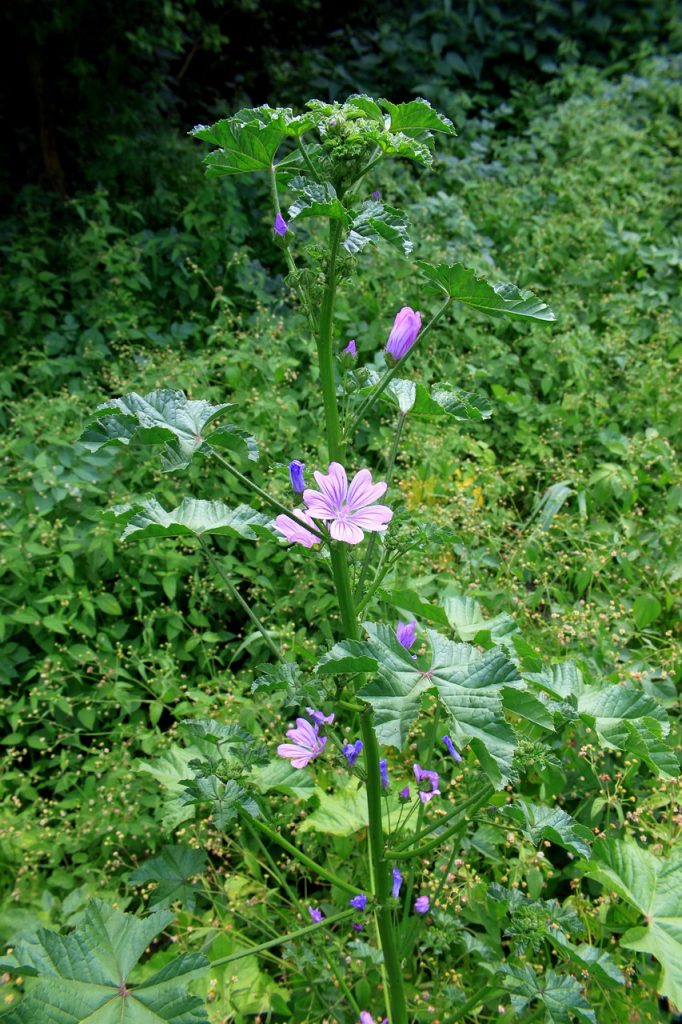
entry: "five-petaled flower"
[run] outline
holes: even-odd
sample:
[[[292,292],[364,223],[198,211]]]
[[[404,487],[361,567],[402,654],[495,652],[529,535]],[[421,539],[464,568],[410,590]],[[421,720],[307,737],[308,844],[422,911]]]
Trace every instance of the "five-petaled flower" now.
[[[453,742],[449,736],[445,735],[443,738],[443,742],[445,746],[449,753],[453,758],[458,763],[462,761],[462,756],[458,752],[454,746]]]
[[[291,760],[293,768],[300,769],[305,767],[323,751],[328,738],[319,736],[319,727],[302,718],[297,718],[296,727],[288,730],[285,735],[294,742],[280,744],[277,748],[278,755]]]
[[[366,906],[367,902],[367,896],[363,892],[349,899],[349,904],[356,909],[360,910],[364,910]]]
[[[360,739],[354,742],[356,743],[345,743],[342,748],[342,753],[346,758],[350,767],[354,766],[363,748],[363,743]]]
[[[303,499],[308,508],[309,515],[328,524],[332,539],[351,544],[360,543],[364,538],[364,532],[383,532],[394,514],[387,506],[374,504],[387,490],[386,482],[372,483],[371,472],[366,469],[359,470],[349,485],[345,468],[336,462],[331,462],[327,476],[318,470],[313,474],[320,490],[305,489]]]
[[[423,895],[418,897],[415,901],[414,906],[415,911],[419,914],[424,915],[429,911],[430,905],[430,901],[428,895]]]
[[[313,922],[318,923],[324,919],[324,915],[320,909],[308,906],[308,911],[310,915]]]
[[[439,776],[435,771],[424,769],[417,763],[415,763],[413,769],[416,781],[419,782],[429,782],[432,790],[419,792],[419,797],[422,803],[426,804],[435,796],[440,796],[439,783]]]
[[[421,329],[421,315],[410,307],[403,307],[396,316],[389,337],[385,350],[387,354],[397,361],[404,357],[414,344]]]
[[[277,531],[283,535],[289,543],[297,543],[309,548],[320,543],[320,538],[305,528],[304,522],[315,529],[316,525],[308,513],[302,510],[297,510],[290,516],[281,514],[276,517],[275,524]]]

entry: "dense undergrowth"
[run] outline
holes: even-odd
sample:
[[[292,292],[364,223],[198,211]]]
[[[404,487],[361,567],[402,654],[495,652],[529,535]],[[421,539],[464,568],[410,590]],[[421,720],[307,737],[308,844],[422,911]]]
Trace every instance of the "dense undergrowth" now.
[[[249,687],[268,650],[216,579],[207,584],[199,551],[158,542],[119,544],[120,528],[102,518],[102,488],[110,505],[152,492],[170,503],[193,489],[208,498],[245,497],[230,479],[198,465],[182,488],[136,457],[73,450],[85,413],[112,395],[170,385],[213,401],[231,401],[262,447],[262,471],[287,494],[287,462],[294,456],[314,465],[316,367],[298,317],[288,310],[283,264],[271,238],[266,183],[205,183],[193,143],[169,136],[157,168],[162,185],[138,203],[93,191],[62,203],[27,189],[4,230],[0,294],[5,311],[2,425],[6,440],[0,491],[6,511],[2,525],[0,645],[4,747],[0,815],[4,888],[1,938],[41,923],[72,924],[92,894],[133,910],[159,895],[131,881],[131,872],[171,841],[195,848],[197,857],[169,897],[181,900],[172,944],[187,949],[220,930],[213,952],[222,957],[239,948],[238,930],[259,942],[282,909],[263,897],[268,864],[257,841],[240,849],[209,824],[179,819],[173,841],[165,830],[158,783],[180,778],[183,765],[159,760],[187,716],[230,713],[273,744],[289,716],[275,697],[256,712]],[[405,509],[425,511],[441,532],[403,560],[377,596],[389,618],[407,609],[425,620],[444,585],[479,602],[481,617],[513,616],[530,658],[572,657],[588,677],[635,682],[677,716],[681,658],[679,624],[682,482],[677,452],[682,406],[675,370],[682,354],[680,290],[680,62],[651,56],[619,78],[576,67],[532,95],[525,126],[509,132],[506,106],[461,123],[459,137],[443,148],[426,195],[414,171],[395,166],[370,184],[407,204],[423,258],[460,260],[495,281],[512,280],[551,302],[559,320],[552,329],[494,322],[456,311],[422,356],[431,376],[489,396],[493,419],[464,429],[409,425],[397,475]],[[631,909],[605,895],[591,902],[575,886],[570,857],[549,862],[518,834],[484,823],[467,841],[452,892],[421,942],[420,1021],[445,1020],[494,944],[489,921],[486,941],[449,956],[457,921],[483,877],[540,898],[569,902],[587,936],[622,932]],[[594,835],[632,836],[662,857],[679,848],[682,821],[678,784],[655,777],[645,760],[593,747],[583,726],[557,764],[534,764],[530,746],[524,794],[556,797]],[[330,596],[310,565],[273,541],[246,549],[222,540],[224,563],[281,640],[305,663],[334,638]],[[338,983],[313,943],[294,951],[307,984],[292,986],[248,957],[235,977],[218,969],[204,987],[214,1021],[263,1011],[304,1020],[313,979],[333,996]],[[398,305],[430,308],[409,265],[380,257],[349,294],[340,291],[338,340],[355,338],[362,363],[376,361]],[[656,963],[641,956],[624,997],[590,979],[590,998],[600,1020],[656,1018]],[[517,901],[502,948],[526,948],[531,961],[553,961],[545,926]],[[377,466],[387,456],[393,425],[387,416],[379,433],[363,438]],[[356,944],[355,996],[362,1006],[363,975],[377,972],[368,948]],[[351,855],[342,828],[329,855],[335,861]],[[157,969],[174,951],[166,944],[152,959]],[[483,1007],[481,1019],[498,1016],[497,1007]],[[267,268],[254,254],[271,251]]]

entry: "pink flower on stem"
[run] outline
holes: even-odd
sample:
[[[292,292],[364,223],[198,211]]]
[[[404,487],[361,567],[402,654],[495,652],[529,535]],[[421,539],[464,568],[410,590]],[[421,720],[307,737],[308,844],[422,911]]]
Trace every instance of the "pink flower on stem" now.
[[[383,532],[394,514],[387,506],[374,504],[386,491],[388,485],[384,482],[372,483],[371,472],[366,469],[359,470],[349,485],[345,469],[338,462],[331,462],[327,476],[318,471],[313,474],[321,491],[306,489],[302,495],[311,517],[322,520],[329,525],[329,531],[332,538],[350,544],[359,544],[364,538],[364,532]]]
[[[303,521],[315,529],[316,525],[308,513],[302,510],[297,510],[290,516],[281,514],[276,517],[275,524],[277,531],[283,535],[289,543],[297,543],[309,548],[320,543],[320,538],[305,528]]]
[[[403,307],[396,316],[389,337],[385,350],[387,354],[397,361],[404,357],[414,344],[421,329],[421,315],[410,307]]]
[[[319,727],[299,717],[296,721],[296,727],[288,730],[285,735],[294,742],[280,744],[277,749],[278,755],[291,760],[292,767],[298,769],[304,768],[322,752],[327,742],[327,737],[319,737]]]

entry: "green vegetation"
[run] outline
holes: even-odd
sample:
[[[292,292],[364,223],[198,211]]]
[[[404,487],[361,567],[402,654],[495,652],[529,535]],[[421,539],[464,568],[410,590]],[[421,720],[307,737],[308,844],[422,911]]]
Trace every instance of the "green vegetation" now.
[[[418,259],[472,267],[494,284],[510,280],[556,310],[553,326],[492,318],[458,305],[422,349],[424,376],[484,396],[493,414],[466,422],[408,418],[394,476],[398,527],[408,536],[417,513],[426,526],[372,596],[371,616],[391,622],[404,614],[487,650],[511,633],[524,669],[561,705],[574,704],[575,720],[546,747],[539,741],[543,704],[517,755],[519,799],[479,813],[466,772],[452,774],[475,819],[420,877],[433,911],[428,928],[406,917],[402,938],[416,952],[408,987],[415,1021],[546,1019],[658,1020],[657,989],[682,1008],[679,938],[682,816],[678,774],[679,721],[682,480],[678,456],[682,403],[676,372],[681,354],[680,59],[649,55],[607,72],[567,62],[549,83],[458,117],[453,93],[445,105],[459,136],[442,143],[428,186],[412,166],[382,164],[365,185],[408,211]],[[381,981],[379,953],[369,929],[349,941],[340,930],[326,946],[318,928],[277,946],[277,936],[307,927],[320,882],[274,845],[255,820],[238,831],[206,788],[193,796],[214,815],[196,814],[181,785],[196,762],[215,768],[217,735],[238,759],[260,765],[262,744],[272,753],[293,716],[285,679],[273,680],[269,647],[194,540],[120,539],[121,525],[103,509],[152,497],[173,510],[187,493],[236,506],[250,494],[212,459],[192,464],[181,481],[135,451],[73,445],[96,405],[119,395],[171,387],[216,404],[231,401],[230,422],[257,437],[261,456],[251,476],[288,504],[288,461],[324,464],[317,366],[300,312],[293,312],[282,249],[273,244],[266,180],[204,177],[197,143],[169,130],[157,152],[155,190],[91,189],[63,202],[35,188],[24,189],[2,231],[3,431],[0,640],[2,940],[45,926],[79,928],[84,949],[106,930],[117,942],[133,912],[128,968],[140,959],[138,984],[173,964],[176,976],[149,983],[151,1009],[176,999],[178,1021],[201,1020],[184,984],[208,957],[215,964],[193,987],[213,1023],[264,1013],[273,1021],[356,1020]],[[325,574],[293,548],[215,537],[221,566],[288,656],[309,669],[337,638],[338,611]],[[316,776],[259,766],[264,791],[277,784],[277,825],[299,835],[307,855],[364,889],[353,836],[367,825],[352,786],[338,790],[339,765],[331,759]],[[337,300],[337,342],[356,338],[360,363],[381,372],[381,353],[397,307],[436,308],[412,262],[380,249]],[[397,413],[388,401],[358,435],[365,464],[385,468]],[[17,1021],[36,1020],[29,1002],[19,981],[3,986]],[[426,718],[413,733],[410,760],[424,755],[435,733]],[[325,914],[346,906],[348,894],[337,887]],[[477,998],[499,963],[497,993]],[[295,224],[318,245],[314,220]],[[27,941],[18,963],[40,955]],[[240,733],[219,733],[218,723],[230,721]],[[614,708],[633,689],[636,702]],[[253,700],[254,679],[266,698]],[[260,960],[248,948],[268,946]]]

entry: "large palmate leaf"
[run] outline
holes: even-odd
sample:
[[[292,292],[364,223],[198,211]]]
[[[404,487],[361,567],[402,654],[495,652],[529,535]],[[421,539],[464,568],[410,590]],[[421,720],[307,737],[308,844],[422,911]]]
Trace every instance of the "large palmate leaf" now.
[[[353,256],[371,243],[376,244],[381,238],[403,251],[406,256],[413,250],[413,244],[408,235],[404,217],[400,212],[375,200],[367,200],[362,206],[351,223],[349,233],[342,246]]]
[[[477,277],[474,271],[458,263],[452,265],[444,264],[435,265],[422,261],[416,261],[426,278],[431,281],[435,290],[443,291],[453,299],[491,316],[527,320],[553,321],[557,318],[548,305],[540,300],[529,291],[522,291],[510,284],[501,284],[492,286],[482,278]]]
[[[428,692],[437,694],[449,718],[449,729],[455,743],[460,747],[470,744],[481,764],[495,785],[502,786],[510,779],[515,742],[513,732],[503,719],[502,692],[504,687],[522,685],[514,664],[499,650],[481,652],[467,644],[455,644],[431,629],[426,633],[432,653],[430,667],[424,670],[398,642],[393,629],[385,625],[366,623],[365,627],[371,639],[363,645],[354,644],[352,650],[345,644],[338,644],[327,658],[334,654],[341,659],[346,671],[363,670],[350,668],[354,662],[368,668],[368,658],[374,660],[376,677],[359,692],[359,696],[370,704],[374,710],[377,736],[385,744],[402,748],[419,713],[423,695]]]
[[[155,498],[143,502],[116,507],[109,512],[126,523],[121,539],[133,536],[142,539],[153,537],[201,536],[214,534],[249,539],[271,532],[271,519],[246,505],[240,505],[233,509],[219,501],[209,501],[187,497],[175,508],[167,512]]]
[[[426,99],[419,97],[411,101],[396,104],[384,99],[378,101],[388,111],[390,119],[390,131],[395,132],[403,132],[407,134],[420,134],[426,131],[434,131],[452,135],[456,134],[452,121],[434,109]]]
[[[448,383],[435,383],[430,390],[421,383],[401,378],[393,378],[381,393],[380,400],[398,407],[400,412],[425,419],[434,419],[449,415],[458,420],[484,420],[490,418],[492,411],[488,399],[484,396],[464,391]],[[370,367],[362,367],[348,374],[348,381],[355,394],[369,394],[380,381],[382,375]]]
[[[657,991],[678,1007],[682,1007],[682,853],[679,849],[666,859],[659,859],[632,840],[603,840],[595,843],[592,860],[585,870],[586,874],[600,882],[610,891],[614,891],[643,915],[645,923],[626,932],[621,939],[621,946],[655,956],[662,968]]]
[[[497,643],[501,643],[511,637],[518,629],[512,617],[505,613],[501,613],[490,619],[485,618],[481,607],[475,599],[470,596],[447,592],[442,603],[450,625],[455,629],[460,639],[466,642],[475,641],[480,634],[489,634],[492,640]]]
[[[582,718],[592,726],[607,746],[632,753],[643,761],[655,772],[671,778],[679,774],[679,761],[675,752],[665,740],[670,730],[670,724],[665,710],[655,699],[641,691],[618,685],[614,685],[601,690],[585,689],[578,698],[578,711]]]
[[[572,817],[560,808],[535,805],[517,797],[512,805],[506,805],[502,812],[517,824],[526,838],[536,846],[543,840],[549,840],[578,856],[589,858],[590,850],[586,841],[591,835],[590,830],[576,822]]]
[[[291,179],[288,185],[289,190],[296,196],[294,203],[289,208],[288,212],[290,219],[315,216],[322,216],[341,221],[346,224],[350,221],[350,216],[338,198],[334,186],[329,182],[318,183],[308,178],[299,176]]]
[[[206,853],[186,846],[163,846],[160,855],[146,861],[130,874],[129,881],[133,886],[156,881],[157,885],[150,895],[149,907],[165,908],[175,901],[181,901],[190,912],[195,908],[197,894],[203,890],[201,884],[194,880],[196,876],[204,872],[207,864]]]
[[[209,177],[256,172],[267,170],[272,166],[273,160],[279,146],[289,133],[282,119],[244,121],[238,116],[221,120],[210,126],[197,125],[190,133],[195,137],[211,143],[219,148],[209,153],[205,158],[206,172]]]
[[[530,964],[517,965],[505,964],[500,970],[503,976],[504,985],[511,992],[511,1004],[516,1014],[520,1015],[530,1003],[539,1003],[545,1010],[544,1021],[548,1024],[568,1024],[574,1017],[587,1024],[596,1024],[595,1014],[581,991],[579,982],[572,975],[561,975],[550,969],[538,976]]]
[[[126,446],[132,443],[163,446],[164,468],[168,470],[180,469],[188,465],[193,455],[204,447],[207,441],[206,429],[231,403],[213,405],[203,400],[189,400],[182,391],[160,389],[142,396],[134,392],[100,405],[95,411],[96,421],[81,435],[80,442],[92,452],[107,446]],[[217,446],[246,448],[250,458],[254,458],[254,447],[249,444],[250,436],[229,427],[223,427],[214,432]]]
[[[12,961],[22,973],[31,975],[26,982],[27,996],[3,1019],[10,1024],[119,1024],[208,1024],[209,1019],[200,999],[187,993],[187,983],[207,970],[210,962],[201,954],[184,954],[172,960],[161,970],[139,984],[135,983],[134,969],[151,941],[173,921],[173,915],[163,911],[141,918],[115,909],[98,900],[92,900],[75,930],[65,935],[44,929],[16,943]]]

